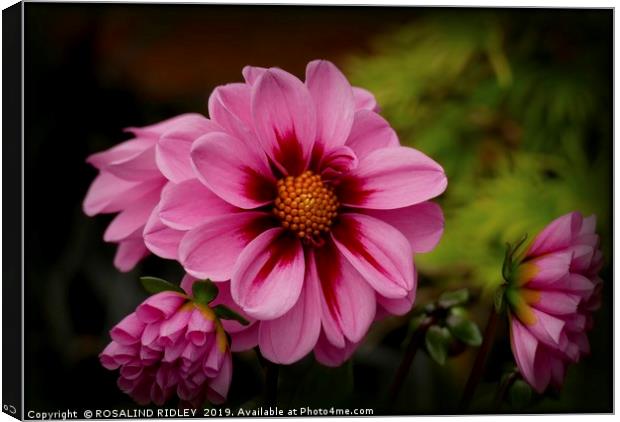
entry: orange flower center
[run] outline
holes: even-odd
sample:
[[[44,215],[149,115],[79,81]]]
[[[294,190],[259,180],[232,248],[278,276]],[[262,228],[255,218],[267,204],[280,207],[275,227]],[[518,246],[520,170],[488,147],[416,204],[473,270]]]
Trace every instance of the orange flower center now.
[[[334,219],[337,215],[339,204],[332,187],[325,184],[320,176],[309,170],[297,177],[289,176],[279,180],[277,184],[278,193],[273,212],[281,221],[283,227],[295,233],[298,237],[314,243],[320,243],[320,236],[329,231]]]

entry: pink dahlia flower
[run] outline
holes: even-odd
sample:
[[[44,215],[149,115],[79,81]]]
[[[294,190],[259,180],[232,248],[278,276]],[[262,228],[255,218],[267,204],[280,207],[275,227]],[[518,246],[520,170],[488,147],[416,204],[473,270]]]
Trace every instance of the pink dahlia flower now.
[[[428,201],[445,191],[447,181],[442,167],[421,152],[401,146],[392,127],[374,111],[377,105],[370,93],[351,87],[343,74],[329,61],[313,61],[307,65],[305,83],[281,69],[247,67],[242,71],[246,81],[217,87],[209,98],[210,121],[219,128],[198,138],[191,146],[191,163],[197,178],[167,185],[162,193],[154,233],[167,229],[184,232],[179,244],[169,238],[160,241],[145,230],[146,243],[170,256],[176,254],[189,275],[221,282],[230,280],[231,298],[254,320],[261,352],[273,362],[293,363],[314,349],[316,357],[325,364],[337,365],[349,356],[366,333],[378,310],[400,315],[410,309],[415,298],[416,278],[412,255],[432,250],[443,233],[443,217],[440,207]]]
[[[90,216],[102,213],[118,213],[107,229],[104,235],[105,241],[119,244],[114,261],[115,266],[122,271],[130,271],[148,252],[143,239],[143,230],[153,210],[159,201],[161,192],[168,179],[178,182],[192,174],[189,162],[189,146],[193,140],[210,128],[209,120],[198,114],[184,114],[147,127],[126,129],[136,137],[109,149],[89,156],[86,161],[99,170],[99,174],[91,185],[83,203],[84,212]],[[160,238],[166,236],[173,236],[177,233],[166,230],[158,234]],[[167,154],[171,144],[175,145],[174,154]],[[170,167],[175,168],[175,172],[170,171]]]
[[[225,401],[231,380],[232,370],[231,351],[224,328],[212,309],[208,306],[192,301],[190,296],[171,291],[164,291],[148,298],[132,313],[126,317],[109,332],[113,340],[100,355],[100,360],[105,369],[114,370],[120,368],[118,387],[140,404],[145,405],[151,402],[161,406],[176,394],[181,401],[182,406],[201,407],[205,400],[218,404]]]
[[[584,219],[580,213],[572,212],[555,220],[536,236],[525,252],[524,257],[515,272],[515,277],[507,288],[506,295],[509,307],[512,349],[520,372],[528,383],[541,393],[551,384],[559,388],[563,382],[567,365],[576,362],[590,351],[586,332],[592,328],[592,313],[600,306],[602,282],[598,275],[603,263],[602,254],[599,248],[599,237],[595,232],[596,220],[594,215]]]

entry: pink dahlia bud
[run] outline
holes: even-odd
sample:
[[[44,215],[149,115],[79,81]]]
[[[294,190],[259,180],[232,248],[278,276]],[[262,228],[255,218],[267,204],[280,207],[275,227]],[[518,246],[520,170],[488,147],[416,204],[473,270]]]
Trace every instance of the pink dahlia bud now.
[[[598,275],[603,263],[602,254],[599,248],[599,238],[595,231],[596,220],[594,215],[584,219],[580,213],[572,212],[555,220],[536,236],[511,274],[505,295],[509,308],[512,350],[521,374],[538,392],[542,392],[551,384],[559,388],[563,383],[567,364],[576,362],[590,351],[586,332],[592,328],[592,314],[600,305],[602,282]]]
[[[151,403],[161,406],[175,395],[179,397],[182,406],[201,407],[206,400],[216,404],[224,402],[230,385],[232,370],[231,356],[226,333],[211,307],[190,300],[186,295],[171,291],[164,291],[150,297],[138,306],[135,312],[127,316],[110,331],[112,341],[100,355],[100,361],[105,368],[110,370],[121,369],[117,384],[121,390],[131,396],[138,404],[145,405]]]
[[[83,202],[83,211],[90,216],[103,213],[119,213],[104,232],[104,241],[119,244],[114,261],[115,266],[122,271],[130,271],[148,252],[143,237],[144,228],[159,200],[162,189],[168,180],[178,181],[180,176],[191,174],[189,159],[189,145],[191,141],[207,131],[210,126],[207,119],[198,114],[184,114],[147,127],[126,129],[136,137],[109,149],[89,156],[86,161],[99,170],[99,174],[92,183]],[[173,142],[177,144],[175,157],[163,161],[167,166],[160,165],[159,154]],[[159,238],[175,238],[176,232],[172,230],[160,230],[158,234]],[[173,179],[167,170],[173,164],[177,170]]]

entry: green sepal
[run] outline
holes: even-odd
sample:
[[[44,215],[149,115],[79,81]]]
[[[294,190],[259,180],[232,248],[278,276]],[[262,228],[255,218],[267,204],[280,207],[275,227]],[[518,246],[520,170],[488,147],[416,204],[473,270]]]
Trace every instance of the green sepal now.
[[[438,302],[439,306],[443,308],[449,308],[453,306],[465,304],[469,299],[469,293],[468,289],[464,288],[458,290],[445,292],[440,295]]]
[[[146,276],[144,277],[140,277],[140,281],[143,287],[148,293],[152,294],[156,294],[165,291],[174,291],[180,293],[185,294],[185,292],[181,287],[166,280],[160,278],[154,277]]]
[[[245,326],[251,324],[247,320],[237,313],[224,305],[220,304],[212,308],[220,319],[235,320],[241,324]]]
[[[447,318],[446,323],[451,334],[458,339],[468,345],[476,347],[482,345],[482,335],[477,325],[473,321],[460,317],[451,315]]]
[[[444,327],[432,326],[426,331],[425,340],[426,349],[430,356],[434,360],[440,365],[444,365],[448,354],[448,349],[450,344],[453,339],[448,329]]]
[[[192,289],[194,300],[195,302],[200,304],[207,305],[218,296],[218,290],[217,286],[208,279],[204,281],[197,281],[193,284]]]
[[[499,314],[501,315],[504,309],[505,303],[505,289],[506,291],[505,285],[501,285],[496,291],[494,297],[494,303],[495,311]]]

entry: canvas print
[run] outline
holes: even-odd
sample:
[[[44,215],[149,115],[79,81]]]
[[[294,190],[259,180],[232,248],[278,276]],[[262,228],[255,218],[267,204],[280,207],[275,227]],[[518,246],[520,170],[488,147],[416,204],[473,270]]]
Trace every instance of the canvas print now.
[[[24,89],[23,402],[13,416],[29,419],[83,419],[192,417],[333,416],[613,413],[612,111],[613,17],[612,9],[462,8],[315,6],[36,3],[23,3]]]

